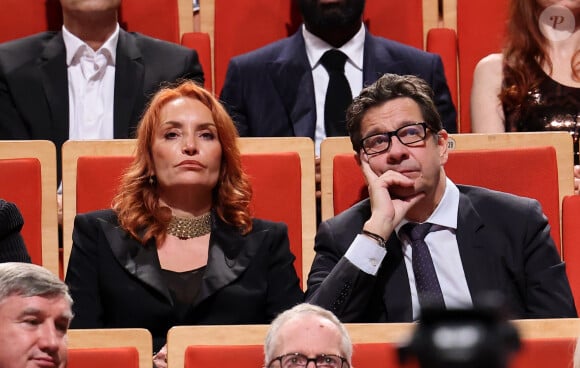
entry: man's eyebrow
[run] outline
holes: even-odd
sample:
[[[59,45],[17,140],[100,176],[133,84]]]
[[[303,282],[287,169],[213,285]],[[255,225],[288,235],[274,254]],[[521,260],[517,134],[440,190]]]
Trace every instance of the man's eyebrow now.
[[[43,313],[42,312],[40,309],[32,307],[28,307],[24,309],[19,313],[19,316],[35,315],[39,315]]]

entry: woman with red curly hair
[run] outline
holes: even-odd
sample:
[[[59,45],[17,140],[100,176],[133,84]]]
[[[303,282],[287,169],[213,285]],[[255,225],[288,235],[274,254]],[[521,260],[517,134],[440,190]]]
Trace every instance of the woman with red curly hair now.
[[[174,88],[164,88],[154,96],[138,127],[135,159],[124,175],[111,209],[78,215],[75,220],[72,250],[66,280],[74,300],[74,328],[133,327],[148,328],[152,333],[156,351],[163,346],[168,329],[175,325],[216,324],[267,324],[280,312],[302,301],[303,296],[293,264],[294,258],[290,251],[286,225],[250,218],[249,207],[252,192],[248,179],[242,169],[236,129],[230,117],[212,95],[192,82],[186,82]],[[157,356],[156,365],[163,366],[163,356]]]
[[[471,97],[471,117],[472,131],[478,133],[486,133],[524,131],[552,131],[557,130],[570,132],[574,139],[575,165],[579,165],[580,107],[580,0],[511,0],[506,42],[503,53],[489,55],[481,60],[475,69]],[[580,166],[575,166],[576,190],[580,179]]]

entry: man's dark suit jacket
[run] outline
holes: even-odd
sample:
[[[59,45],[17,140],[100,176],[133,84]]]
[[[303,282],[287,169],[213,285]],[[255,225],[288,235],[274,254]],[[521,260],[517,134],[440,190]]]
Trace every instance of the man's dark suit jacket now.
[[[38,139],[49,140],[55,143],[59,155],[62,144],[69,138],[69,112],[68,77],[65,46],[61,32],[46,32],[9,42],[0,45],[0,139]],[[131,138],[148,101],[163,82],[174,82],[180,78],[193,79],[203,84],[203,74],[196,51],[139,34],[120,30],[116,55],[114,102],[114,138]]]
[[[550,228],[538,202],[534,200],[480,188],[458,185],[460,192],[457,231],[456,235],[461,259],[468,287],[475,307],[481,306],[489,292],[501,292],[512,318],[548,318],[577,316],[564,265],[550,236]],[[404,322],[412,320],[412,313],[410,287],[400,242],[394,233],[387,242],[387,254],[376,277],[361,271],[343,256],[357,234],[361,232],[364,223],[370,216],[370,201],[366,199],[333,218],[321,224],[315,243],[316,256],[308,279],[307,301],[330,309],[344,322]]]
[[[71,328],[110,328],[137,327],[149,329],[154,339],[154,348],[159,349],[164,343],[168,329],[174,325],[257,324],[267,324],[279,313],[301,302],[303,297],[296,272],[293,266],[294,257],[290,251],[286,228],[284,224],[255,219],[252,231],[243,237],[236,228],[224,223],[214,215],[207,266],[197,298],[182,321],[175,314],[173,299],[163,279],[154,238],[144,246],[119,227],[117,215],[111,210],[103,210],[76,216],[73,234],[73,246],[66,277],[74,303],[73,310],[75,316]]]
[[[233,58],[229,64],[225,82],[220,97],[233,118],[241,136],[301,136],[315,138],[316,114],[314,88],[311,68],[307,56],[301,28],[294,35],[249,53]],[[435,103],[442,118],[445,129],[451,133],[457,132],[456,111],[451,99],[440,57],[390,40],[373,36],[367,31],[365,39],[363,62],[363,82],[365,87],[374,82],[385,73],[410,74],[418,76],[426,80],[435,92]]]

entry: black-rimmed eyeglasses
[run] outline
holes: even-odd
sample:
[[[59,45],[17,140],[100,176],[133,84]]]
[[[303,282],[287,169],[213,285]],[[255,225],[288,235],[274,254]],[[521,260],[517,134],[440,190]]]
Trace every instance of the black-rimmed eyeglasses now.
[[[311,362],[315,363],[316,368],[350,368],[348,361],[344,358],[340,356],[332,354],[320,354],[313,358],[309,358],[301,353],[291,353],[279,356],[271,360],[267,367],[268,368],[304,368]],[[280,363],[279,367],[273,363]]]
[[[407,146],[423,141],[426,137],[426,134],[428,127],[427,123],[423,122],[419,122],[415,123],[409,124],[392,131],[383,133],[374,134],[366,137],[361,140],[361,147],[367,155],[375,155],[389,150],[392,141],[392,137],[396,136],[401,143]]]

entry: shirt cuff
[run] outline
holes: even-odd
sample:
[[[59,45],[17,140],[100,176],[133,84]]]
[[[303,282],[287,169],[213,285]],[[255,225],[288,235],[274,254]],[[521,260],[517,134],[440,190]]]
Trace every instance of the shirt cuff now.
[[[358,234],[348,249],[344,256],[353,264],[364,272],[371,275],[375,276],[377,273],[383,260],[387,253],[386,249],[378,245],[376,241],[365,236]]]

